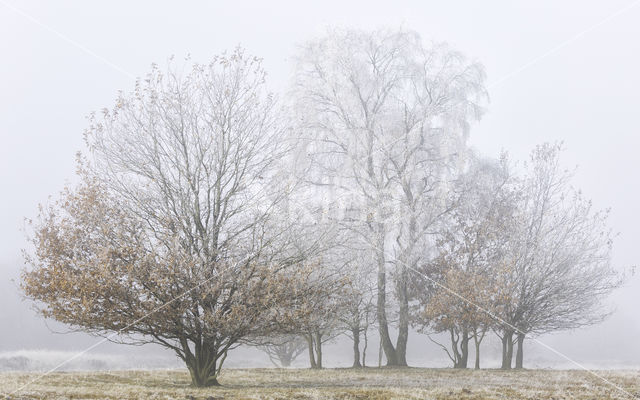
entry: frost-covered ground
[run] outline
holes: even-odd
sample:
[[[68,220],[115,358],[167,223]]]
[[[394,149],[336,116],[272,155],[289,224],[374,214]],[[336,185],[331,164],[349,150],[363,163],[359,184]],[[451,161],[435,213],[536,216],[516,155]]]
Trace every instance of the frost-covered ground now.
[[[20,350],[14,351],[0,352],[0,372],[18,371],[25,372],[38,372],[45,371],[55,368],[65,371],[69,371],[141,369],[161,369],[178,368],[183,365],[174,357],[163,357],[147,356],[134,353],[130,355],[123,354],[85,353],[79,352],[40,350]]]
[[[320,371],[305,369],[226,369],[220,379],[223,387],[204,389],[190,388],[187,372],[179,370],[159,371],[77,372],[55,373],[44,377],[10,398],[14,400],[23,399],[177,399],[185,400],[244,399],[377,399],[475,399],[626,399],[638,397],[640,390],[640,371],[601,371],[597,373],[614,384],[623,388],[630,394],[625,394],[586,372],[578,371],[525,370],[521,371],[429,369],[415,368],[393,369],[368,369],[363,370],[341,369],[328,369]],[[2,392],[10,393],[39,375],[31,373],[4,372],[0,374],[0,388]]]

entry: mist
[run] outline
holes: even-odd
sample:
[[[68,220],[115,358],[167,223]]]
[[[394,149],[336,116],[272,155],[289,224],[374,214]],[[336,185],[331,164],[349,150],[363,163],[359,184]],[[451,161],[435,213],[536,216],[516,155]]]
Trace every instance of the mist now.
[[[566,149],[561,162],[569,169],[577,167],[574,183],[598,209],[611,208],[610,226],[616,233],[611,260],[616,270],[625,271],[637,264],[637,243],[640,232],[638,172],[640,168],[640,123],[637,116],[640,99],[640,24],[640,7],[627,7],[628,1],[592,2],[479,3],[475,2],[326,2],[315,4],[284,2],[218,4],[201,2],[182,4],[114,2],[100,4],[73,1],[61,3],[14,2],[0,3],[0,33],[6,38],[0,44],[4,62],[0,64],[0,181],[3,195],[0,201],[0,370],[47,370],[101,340],[81,332],[68,332],[69,327],[37,316],[30,301],[23,299],[17,286],[24,263],[20,251],[29,249],[24,219],[36,217],[39,205],[77,181],[75,153],[84,149],[83,133],[87,127],[87,114],[112,106],[119,90],[132,91],[137,76],[145,76],[153,62],[164,68],[170,56],[206,63],[211,56],[241,45],[249,52],[263,58],[270,88],[280,94],[289,86],[298,45],[335,27],[368,29],[405,27],[417,31],[425,41],[445,41],[486,68],[489,99],[487,114],[471,127],[469,144],[481,154],[496,157],[505,149],[516,160],[524,160],[537,143],[561,141]],[[539,344],[545,344],[590,369],[639,368],[640,350],[636,340],[640,333],[640,283],[637,276],[629,276],[624,285],[605,301],[613,313],[599,325],[527,339],[527,368],[577,368],[573,363]],[[107,342],[61,369],[175,368],[182,366],[173,353],[154,345],[133,347]],[[412,330],[409,336],[407,356],[410,366],[448,367],[447,356],[424,336]],[[229,353],[228,367],[271,367],[268,357],[254,348],[242,347]],[[341,335],[326,345],[326,367],[350,367],[349,339]],[[500,363],[500,341],[489,332],[482,367],[498,368]],[[378,338],[374,333],[369,339],[368,365],[378,366]],[[292,365],[307,366],[305,354]]]

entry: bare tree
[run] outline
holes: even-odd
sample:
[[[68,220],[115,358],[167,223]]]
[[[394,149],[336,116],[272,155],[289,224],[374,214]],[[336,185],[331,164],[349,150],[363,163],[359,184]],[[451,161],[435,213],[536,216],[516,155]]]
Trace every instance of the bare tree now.
[[[368,345],[368,331],[375,322],[375,283],[371,279],[370,266],[369,262],[371,258],[365,252],[352,249],[352,253],[351,262],[347,264],[345,269],[349,279],[344,291],[343,306],[339,313],[339,324],[343,326],[345,335],[352,339],[353,343],[353,362],[352,367],[357,368],[366,366],[366,352]],[[360,349],[361,337],[364,341],[362,351]]]
[[[299,356],[307,350],[307,342],[304,337],[297,335],[281,335],[270,340],[258,346],[258,348],[264,352],[275,366],[280,367],[290,367],[293,361]]]
[[[599,322],[609,314],[602,304],[603,298],[622,283],[621,275],[612,268],[610,260],[613,237],[607,223],[608,210],[595,212],[590,201],[570,186],[571,172],[561,168],[559,161],[562,146],[545,144],[535,148],[526,166],[527,173],[522,180],[520,210],[512,239],[512,262],[503,279],[504,303],[500,317],[509,324],[498,325],[499,334],[503,341],[503,359],[502,368],[511,369],[513,353],[513,335],[517,336],[516,368],[523,368],[523,343],[527,334],[537,334],[575,328]]]
[[[35,254],[26,258],[32,268],[24,271],[21,284],[26,295],[38,302],[44,315],[98,335],[116,331],[127,343],[157,343],[173,350],[187,364],[194,386],[214,386],[228,352],[249,335],[273,333],[314,311],[299,306],[301,293],[311,293],[306,281],[313,268],[305,262],[313,244],[305,239],[305,229],[283,217],[280,207],[290,188],[279,173],[289,150],[280,139],[282,133],[275,115],[273,96],[265,90],[265,75],[260,61],[239,49],[229,55],[217,56],[207,65],[196,64],[184,75],[171,68],[164,74],[156,65],[145,79],[137,81],[133,94],[120,94],[113,110],[92,116],[85,136],[92,157],[80,165],[81,185],[75,190],[67,190],[57,204],[42,209],[41,218],[35,225]]]
[[[479,117],[484,96],[482,68],[477,64],[468,62],[458,53],[441,44],[426,47],[415,32],[382,30],[373,32],[337,31],[303,46],[299,57],[294,90],[299,123],[303,132],[309,181],[334,193],[334,202],[351,207],[360,214],[350,228],[365,238],[374,254],[377,271],[377,321],[388,365],[405,365],[409,318],[407,290],[408,269],[416,265],[421,253],[416,250],[426,245],[429,230],[448,207],[444,201],[448,177],[462,155],[470,120]],[[391,341],[387,312],[387,268],[394,267],[394,289],[399,307],[398,339],[395,345]]]
[[[303,318],[299,319],[295,326],[296,332],[302,335],[307,341],[310,365],[311,369],[323,369],[323,344],[335,339],[342,331],[339,321],[339,316],[345,306],[345,301],[348,297],[348,286],[349,278],[333,265],[328,263],[321,263],[319,267],[315,268],[315,273],[307,279],[307,284],[312,288],[310,292],[303,300],[305,309],[312,311]],[[315,289],[322,287],[322,291]]]

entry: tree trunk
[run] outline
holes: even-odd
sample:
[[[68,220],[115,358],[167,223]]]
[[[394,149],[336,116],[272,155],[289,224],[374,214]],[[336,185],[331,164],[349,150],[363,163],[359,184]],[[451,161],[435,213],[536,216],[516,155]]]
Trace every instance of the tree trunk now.
[[[460,339],[460,347],[458,350],[458,342],[455,340],[453,331],[451,331],[452,347],[454,354],[454,368],[459,369],[466,369],[468,361],[468,344],[471,339],[469,335],[468,330],[464,329],[462,333],[462,337]]]
[[[378,358],[378,368],[381,368],[382,364],[383,348],[382,344],[382,340],[381,337],[379,341]]]
[[[203,345],[197,345],[193,353],[189,350],[185,352],[185,361],[191,377],[192,385],[196,387],[204,387],[219,386],[219,382],[217,380],[217,376],[224,361],[226,354],[221,357],[217,355],[216,351],[211,346]]]
[[[363,366],[360,362],[360,351],[359,347],[360,337],[360,328],[356,328],[352,330],[353,340],[353,353],[354,359],[352,367],[355,368],[359,368]]]
[[[501,369],[507,370],[511,369],[512,358],[513,354],[513,331],[509,330],[510,331],[504,331],[502,339],[502,362]]]
[[[400,278],[398,282],[398,286],[399,316],[398,336],[396,344],[396,366],[408,366],[406,357],[409,327],[409,309],[407,287],[407,269],[403,266],[401,269]]]
[[[467,368],[469,351],[469,342],[471,338],[469,336],[468,330],[464,330],[461,345],[461,357],[460,364],[459,368],[465,369]]]
[[[308,352],[309,356],[310,366],[313,370],[317,368],[316,360],[315,362],[314,347],[313,338],[312,334],[311,334],[304,335],[308,345]]]
[[[475,363],[474,368],[476,369],[480,369],[480,345],[482,338],[478,338],[478,334],[477,332],[475,336],[474,334],[475,352]]]
[[[523,367],[523,348],[525,336],[525,334],[519,332],[517,335],[517,348],[516,355],[515,368],[518,369],[522,369]]]
[[[290,357],[282,357],[284,358],[280,358],[280,366],[284,368],[290,367],[292,362],[292,361]]]
[[[408,231],[408,243],[400,259],[400,271],[396,289],[397,289],[399,306],[398,336],[396,344],[396,365],[401,366],[408,366],[406,358],[409,329],[409,298],[407,284],[408,286],[408,271],[407,266],[415,267],[415,263],[413,260],[413,247],[417,240],[416,236],[417,224],[416,212],[413,205],[414,203],[413,195],[410,187],[405,187],[404,193],[411,208]]]
[[[314,343],[315,341],[316,359],[316,367],[317,369],[321,369],[323,368],[322,361],[322,343],[321,339],[322,335],[319,331],[315,333],[315,338]]]
[[[366,367],[366,353],[368,345],[368,341],[367,330],[365,327],[363,334],[364,338],[364,345],[362,355],[362,366],[365,367]],[[367,322],[367,326],[368,328],[368,324]]]
[[[386,313],[386,263],[384,253],[385,244],[384,231],[384,225],[378,222],[378,236],[376,253],[377,253],[378,272],[377,285],[377,314],[380,338],[383,350],[386,357],[388,366],[393,366],[397,365],[396,351],[390,338]]]

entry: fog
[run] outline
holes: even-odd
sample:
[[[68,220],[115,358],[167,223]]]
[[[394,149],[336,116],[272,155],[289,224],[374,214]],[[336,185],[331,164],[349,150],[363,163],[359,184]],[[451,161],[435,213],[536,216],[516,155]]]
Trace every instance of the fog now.
[[[521,161],[537,143],[563,141],[566,149],[562,159],[568,168],[578,167],[574,182],[597,208],[612,207],[610,226],[619,234],[614,244],[613,263],[620,271],[638,263],[637,245],[640,234],[640,156],[640,123],[637,115],[640,104],[640,6],[623,1],[455,2],[282,2],[192,2],[182,3],[113,1],[101,4],[76,1],[50,3],[0,0],[0,51],[3,59],[0,70],[0,359],[22,357],[40,360],[24,367],[43,370],[64,360],[71,352],[85,349],[100,340],[82,333],[64,333],[68,328],[37,316],[28,301],[23,301],[16,286],[22,264],[21,249],[27,248],[23,219],[36,216],[39,205],[74,181],[76,151],[84,149],[82,139],[88,113],[112,106],[117,92],[133,90],[135,76],[145,76],[151,63],[165,64],[170,55],[205,62],[213,55],[241,44],[248,52],[263,57],[273,91],[281,92],[288,85],[296,45],[335,26],[369,29],[401,26],[418,31],[425,40],[445,41],[486,67],[490,100],[487,114],[471,128],[470,144],[484,154],[496,156],[504,149]],[[634,276],[607,301],[615,313],[597,326],[535,338],[585,366],[596,368],[639,368],[640,280]],[[180,365],[173,354],[154,346],[134,347],[103,343],[68,368],[172,367]],[[424,336],[411,332],[409,339],[408,362],[415,366],[449,366],[445,355]],[[527,367],[576,368],[570,362],[529,339]],[[326,349],[326,366],[348,366],[351,362],[348,339],[338,339]],[[268,358],[253,349],[240,349],[229,355],[228,366],[269,366]],[[490,333],[482,366],[499,366],[499,341]],[[369,364],[377,364],[377,337],[370,338]],[[297,365],[307,365],[303,355]]]

